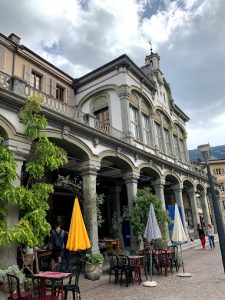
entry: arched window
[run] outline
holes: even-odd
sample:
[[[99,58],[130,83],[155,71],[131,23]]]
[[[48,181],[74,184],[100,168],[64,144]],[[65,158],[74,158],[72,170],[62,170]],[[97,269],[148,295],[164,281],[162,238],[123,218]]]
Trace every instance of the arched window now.
[[[150,117],[151,111],[149,103],[141,96],[136,94],[137,93],[132,93],[130,97],[129,113],[130,117],[130,131],[132,132],[135,139],[142,142],[147,145],[151,145],[151,136]]]
[[[179,160],[182,161],[186,162],[187,160],[187,156],[185,144],[185,134],[182,128],[176,124],[175,124],[173,132],[174,145],[175,149],[175,153]]]
[[[170,121],[166,115],[162,112],[158,110],[156,114],[155,122],[156,130],[156,137],[157,143],[159,147],[159,150],[171,156],[173,155],[172,150],[171,142],[170,125]]]

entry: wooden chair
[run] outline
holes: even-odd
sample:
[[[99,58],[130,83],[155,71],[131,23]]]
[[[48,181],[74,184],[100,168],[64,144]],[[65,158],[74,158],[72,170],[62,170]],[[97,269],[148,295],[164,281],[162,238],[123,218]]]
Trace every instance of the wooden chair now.
[[[35,255],[33,254],[26,254],[22,253],[22,260],[23,264],[22,269],[24,273],[24,271],[26,268],[33,276],[34,274],[33,270],[34,266]]]
[[[29,292],[21,291],[20,289],[20,285],[19,278],[14,275],[8,274],[7,275],[8,284],[9,290],[9,295],[8,300],[27,300],[31,299],[32,300],[32,294]]]

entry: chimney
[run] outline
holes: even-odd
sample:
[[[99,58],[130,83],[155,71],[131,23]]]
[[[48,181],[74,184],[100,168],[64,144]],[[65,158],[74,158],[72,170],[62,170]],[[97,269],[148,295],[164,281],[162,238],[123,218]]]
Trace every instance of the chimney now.
[[[11,33],[8,38],[15,43],[15,44],[20,45],[20,37],[19,37],[13,33]]]

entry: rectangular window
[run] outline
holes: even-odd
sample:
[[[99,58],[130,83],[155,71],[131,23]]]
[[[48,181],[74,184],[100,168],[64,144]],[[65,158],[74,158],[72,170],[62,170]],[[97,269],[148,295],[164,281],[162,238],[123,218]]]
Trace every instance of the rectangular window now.
[[[61,101],[65,100],[64,99],[64,91],[65,89],[57,84],[56,85],[56,99],[60,100]]]
[[[132,106],[130,106],[130,129],[133,134],[135,139],[138,140],[139,140],[139,129],[138,114],[138,110]]]
[[[170,134],[169,129],[168,131],[165,127],[164,129],[165,139],[166,147],[166,151],[168,155],[172,156],[172,150],[171,145]]]
[[[94,113],[98,122],[96,122],[96,128],[104,132],[108,133],[110,132],[110,128],[109,113],[108,107],[106,107],[104,108],[99,110],[95,112]]]
[[[42,77],[41,75],[36,73],[37,72],[32,71],[31,78],[31,85],[34,89],[39,90],[41,90],[42,84]]]
[[[221,169],[217,168],[219,169],[216,169],[216,175],[222,175],[222,173]]]
[[[162,134],[161,127],[158,123],[154,123],[156,124],[156,139],[159,149],[159,150],[163,151],[163,143]]]
[[[95,114],[97,121],[98,119],[101,123],[108,124],[109,124],[109,114],[108,107],[104,108],[95,112],[94,114]]]
[[[220,184],[220,191],[223,192],[225,191],[224,187],[224,183],[222,181]]]
[[[142,115],[143,131],[143,142],[148,145],[150,145],[151,140],[150,139],[150,130],[149,117],[143,114]]]

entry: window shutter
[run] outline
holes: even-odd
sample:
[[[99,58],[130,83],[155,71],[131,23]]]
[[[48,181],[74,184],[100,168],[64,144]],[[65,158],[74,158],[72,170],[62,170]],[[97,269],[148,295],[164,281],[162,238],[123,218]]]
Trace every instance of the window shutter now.
[[[51,96],[55,98],[56,98],[56,83],[55,79],[52,79],[51,82]]]
[[[0,71],[5,72],[6,70],[5,71],[6,65],[6,48],[4,46],[0,45]]]
[[[67,100],[67,104],[70,106],[75,106],[75,99],[74,90],[70,88],[68,88],[67,91],[67,97],[68,95]]]
[[[28,83],[30,84],[31,82],[31,66],[27,65],[25,65],[24,68],[24,80]]]

